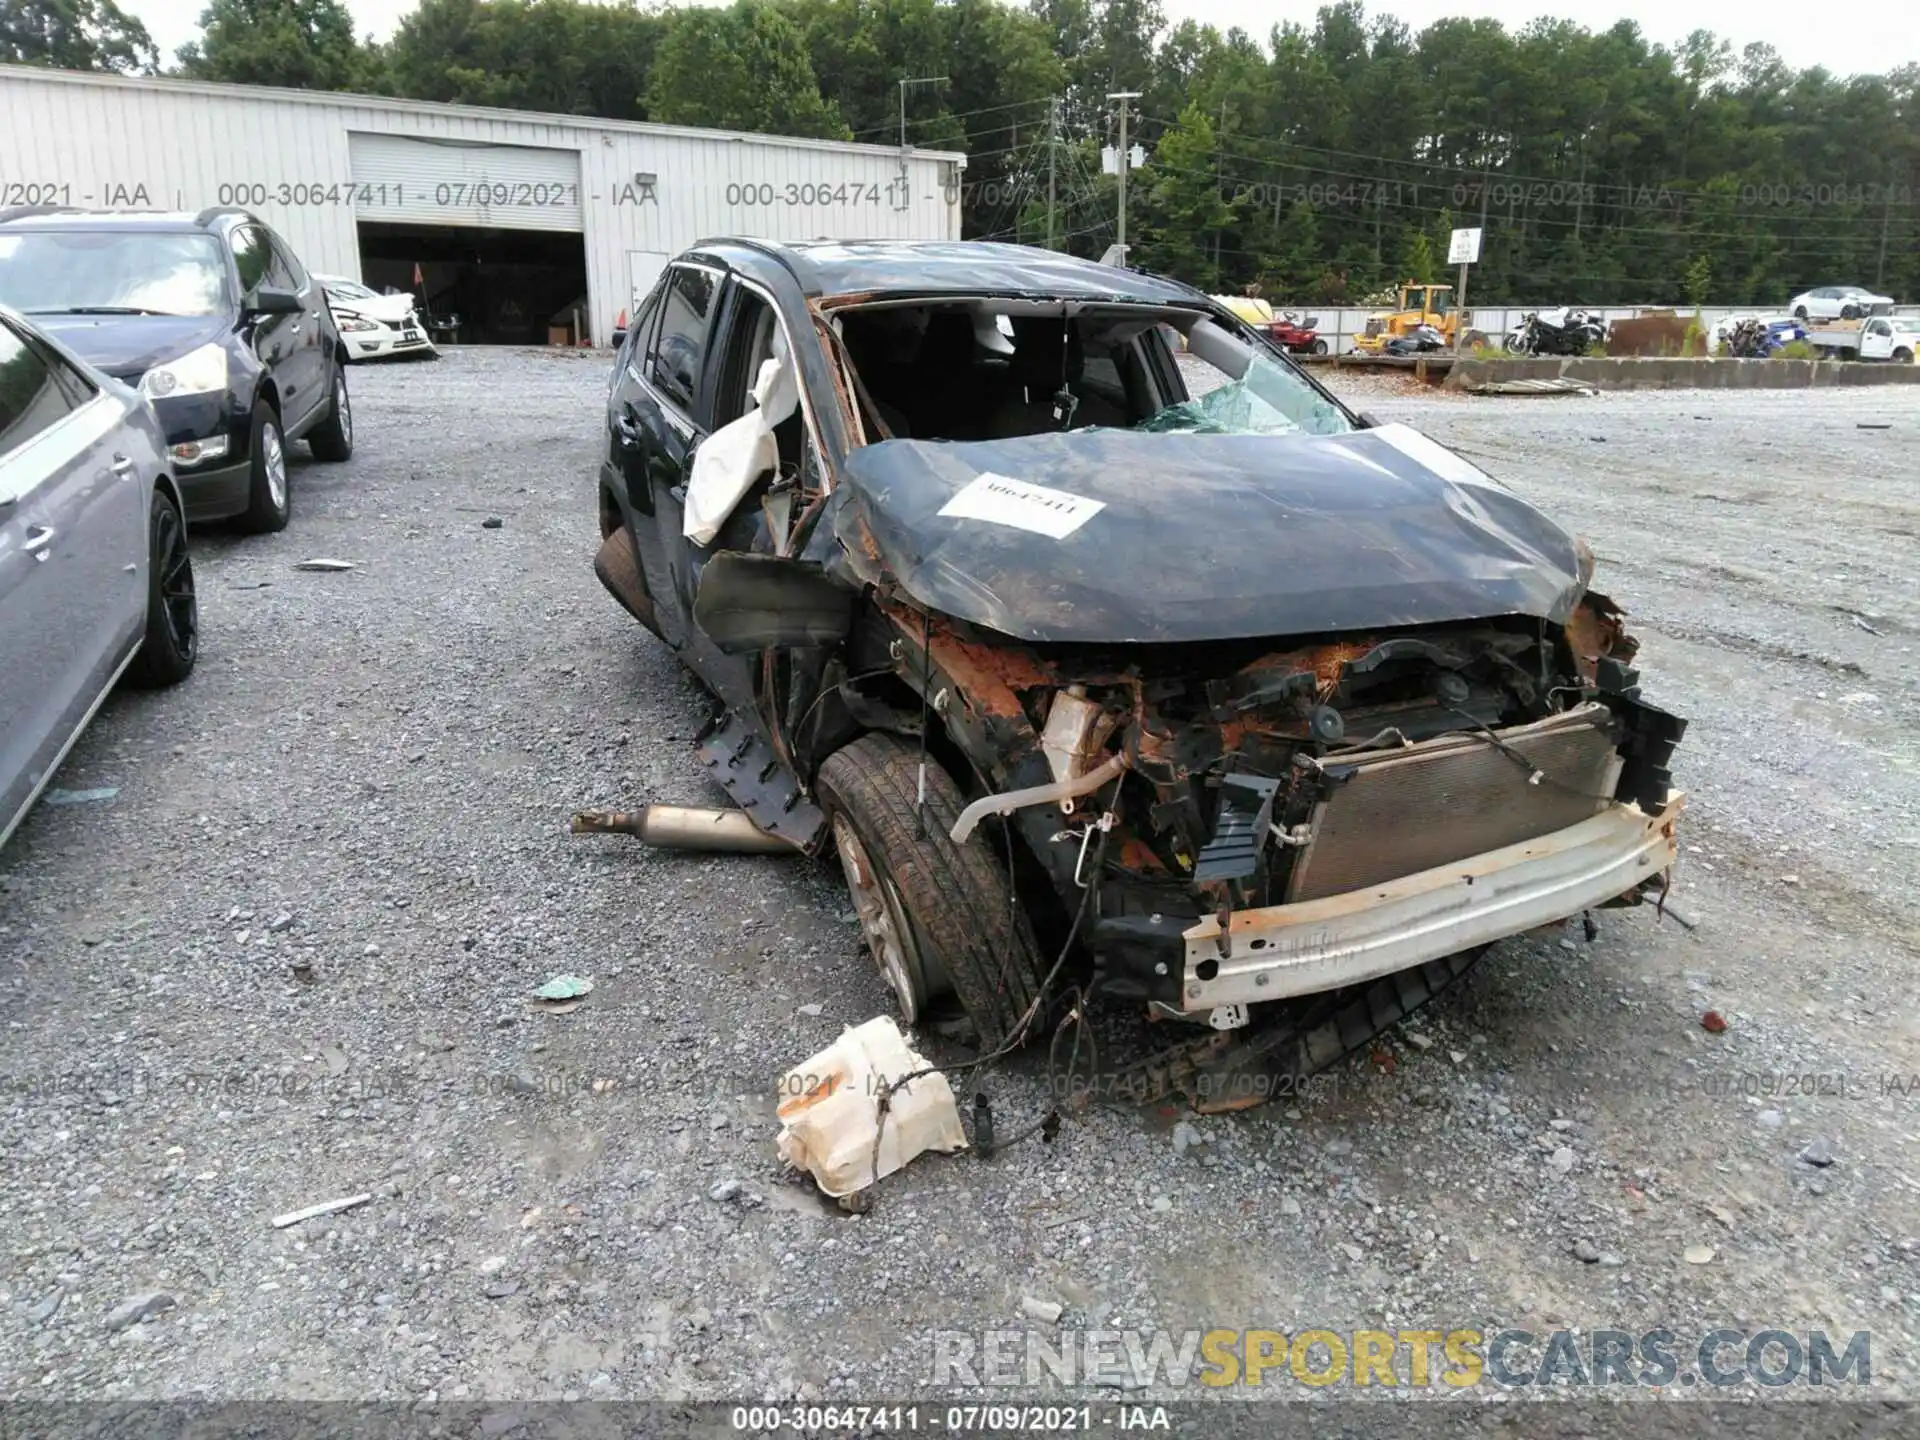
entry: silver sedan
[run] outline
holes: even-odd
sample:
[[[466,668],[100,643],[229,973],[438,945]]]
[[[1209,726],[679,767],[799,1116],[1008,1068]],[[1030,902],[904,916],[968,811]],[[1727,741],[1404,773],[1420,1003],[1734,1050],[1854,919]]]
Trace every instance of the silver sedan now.
[[[170,685],[185,679],[194,666],[199,623],[181,499],[165,466],[166,441],[149,404],[130,388],[107,377],[43,335],[18,314],[0,306],[0,678],[0,845],[4,845],[115,684]]]

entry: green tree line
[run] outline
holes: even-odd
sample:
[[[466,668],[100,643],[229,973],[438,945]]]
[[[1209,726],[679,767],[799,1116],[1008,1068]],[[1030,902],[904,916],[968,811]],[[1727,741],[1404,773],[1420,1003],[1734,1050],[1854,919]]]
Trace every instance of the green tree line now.
[[[340,0],[212,0],[177,68],[192,77],[897,144],[903,79],[945,78],[906,91],[908,137],[915,146],[967,153],[962,196],[965,233],[1099,254],[1116,238],[1116,183],[1100,159],[1117,137],[1109,92],[1136,90],[1131,135],[1147,152],[1128,189],[1132,261],[1216,291],[1257,288],[1274,299],[1337,304],[1404,279],[1441,280],[1450,229],[1477,224],[1486,232],[1470,298],[1510,303],[1679,301],[1764,305],[1816,283],[1873,284],[1906,300],[1920,292],[1920,66],[1849,76],[1789,67],[1772,48],[1696,32],[1674,47],[1650,42],[1631,21],[1600,29],[1546,18],[1514,31],[1488,19],[1444,18],[1419,31],[1347,0],[1258,36],[1186,21],[1170,27],[1155,0],[737,0],[728,8],[646,8],[568,0],[423,0],[384,45],[357,38]],[[5,0],[0,59],[129,72],[157,69],[152,40],[110,0]]]

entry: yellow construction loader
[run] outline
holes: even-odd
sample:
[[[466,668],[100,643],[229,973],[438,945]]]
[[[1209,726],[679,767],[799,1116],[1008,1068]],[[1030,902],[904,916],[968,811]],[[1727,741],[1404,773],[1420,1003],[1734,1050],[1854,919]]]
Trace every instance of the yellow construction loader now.
[[[1429,326],[1440,333],[1450,349],[1454,347],[1457,328],[1464,314],[1469,320],[1472,313],[1456,310],[1450,302],[1453,286],[1407,281],[1399,286],[1398,309],[1368,317],[1363,334],[1356,338],[1354,349],[1361,353],[1382,354],[1389,339],[1410,333],[1422,325]]]

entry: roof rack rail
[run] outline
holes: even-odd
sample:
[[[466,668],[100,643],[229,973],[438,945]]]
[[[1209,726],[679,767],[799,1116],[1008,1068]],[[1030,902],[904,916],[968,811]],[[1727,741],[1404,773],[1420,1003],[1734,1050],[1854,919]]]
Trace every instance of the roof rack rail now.
[[[224,215],[231,215],[250,220],[256,218],[244,207],[216,205],[207,207],[196,214],[194,218],[194,224],[203,226],[216,217]]]

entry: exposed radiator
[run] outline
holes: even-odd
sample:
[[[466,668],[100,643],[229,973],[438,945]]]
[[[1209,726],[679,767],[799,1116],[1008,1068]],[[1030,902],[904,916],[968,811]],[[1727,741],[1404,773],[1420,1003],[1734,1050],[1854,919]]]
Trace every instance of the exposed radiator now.
[[[1547,777],[1532,785],[1526,768],[1479,733],[1447,735],[1405,749],[1367,752],[1320,762],[1331,777],[1347,777],[1312,816],[1312,836],[1290,878],[1286,899],[1298,901],[1345,893],[1533,838],[1579,823],[1609,803],[1621,762],[1610,734],[1611,711],[1596,702],[1536,722],[1495,732],[1506,745]]]

